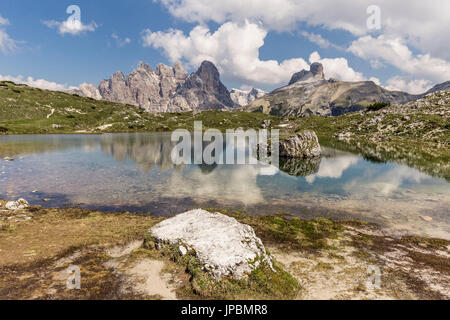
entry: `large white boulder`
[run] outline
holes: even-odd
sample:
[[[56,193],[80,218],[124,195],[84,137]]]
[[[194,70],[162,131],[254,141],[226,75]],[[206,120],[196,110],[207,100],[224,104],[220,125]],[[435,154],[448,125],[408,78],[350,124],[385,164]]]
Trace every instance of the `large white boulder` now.
[[[210,272],[213,277],[217,279],[230,276],[236,279],[240,279],[244,277],[253,270],[259,266],[262,261],[267,261],[271,267],[271,260],[267,253],[261,240],[256,236],[254,231],[250,226],[240,223],[235,219],[219,213],[211,213],[205,210],[197,209],[176,216],[166,220],[154,226],[149,230],[158,248],[166,244],[180,246],[185,246],[189,251],[194,250],[197,258],[203,264],[206,271]]]
[[[311,130],[306,130],[286,139],[280,140],[279,145],[279,155],[283,157],[294,158],[313,158],[321,156],[321,149],[318,138],[315,132]]]
[[[16,201],[10,201],[6,203],[5,207],[9,210],[20,210],[25,209],[29,207],[29,203],[24,199],[20,199]]]

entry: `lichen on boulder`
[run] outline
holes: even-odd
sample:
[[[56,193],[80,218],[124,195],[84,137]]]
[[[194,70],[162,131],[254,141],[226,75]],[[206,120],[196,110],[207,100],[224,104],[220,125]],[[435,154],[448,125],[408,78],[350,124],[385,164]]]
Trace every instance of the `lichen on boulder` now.
[[[29,207],[29,203],[24,199],[20,199],[16,201],[10,201],[6,203],[5,207],[9,210],[20,210],[25,209]]]
[[[279,154],[281,157],[296,158],[313,158],[321,156],[321,149],[318,138],[315,132],[311,130],[306,130],[297,134],[285,139],[279,141]]]
[[[254,231],[250,226],[240,223],[235,219],[219,213],[213,213],[198,209],[183,213],[159,223],[150,229],[149,233],[156,247],[160,249],[166,245],[182,246],[195,253],[196,257],[211,276],[216,279],[231,277],[238,280],[244,278],[259,266],[261,262],[267,262],[271,267],[272,261],[260,239],[256,236]]]

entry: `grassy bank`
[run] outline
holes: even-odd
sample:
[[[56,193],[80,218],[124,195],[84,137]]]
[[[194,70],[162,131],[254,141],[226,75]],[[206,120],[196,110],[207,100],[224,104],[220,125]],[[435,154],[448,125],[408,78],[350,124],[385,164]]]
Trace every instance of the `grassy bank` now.
[[[242,112],[235,113],[216,111],[208,111],[194,115],[192,112],[180,113],[167,113],[151,114],[134,106],[91,99],[65,93],[38,89],[3,81],[0,85],[0,134],[47,134],[70,133],[101,133],[124,132],[168,132],[180,128],[193,129],[194,120],[203,121],[204,126],[224,130],[228,128],[260,128],[265,120],[270,119],[275,124],[279,123],[281,119],[261,114],[253,114]]]
[[[446,92],[436,94],[406,105],[389,106],[380,110],[347,114],[342,116],[325,118],[316,116],[302,118],[296,117],[276,117],[261,113],[208,111],[195,114],[191,112],[150,114],[134,106],[91,99],[65,93],[38,89],[5,81],[0,81],[0,134],[33,134],[56,133],[147,132],[172,131],[178,128],[193,130],[193,121],[202,121],[204,128],[216,128],[223,131],[241,127],[245,129],[253,128],[258,129],[265,124],[272,128],[282,128],[287,134],[306,129],[314,129],[321,138],[332,139],[341,134],[348,138],[371,142],[404,140],[421,141],[425,144],[440,144],[447,147],[450,140],[450,93]]]

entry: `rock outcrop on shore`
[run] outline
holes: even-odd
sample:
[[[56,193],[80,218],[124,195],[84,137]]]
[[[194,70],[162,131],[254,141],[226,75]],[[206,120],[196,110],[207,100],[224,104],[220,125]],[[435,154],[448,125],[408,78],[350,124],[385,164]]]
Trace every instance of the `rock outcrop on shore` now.
[[[297,134],[286,139],[280,140],[279,145],[279,154],[281,157],[294,158],[304,158],[302,159],[321,157],[321,149],[318,138],[315,132],[311,130],[307,130]]]
[[[209,272],[214,278],[219,279],[230,276],[236,279],[242,279],[264,261],[271,265],[271,261],[261,240],[256,236],[254,231],[250,226],[240,223],[235,219],[219,213],[213,213],[199,209],[177,215],[158,224],[150,229],[150,233],[158,249],[166,245],[174,245],[178,247],[180,254],[194,253],[196,257],[204,266],[205,270]]]

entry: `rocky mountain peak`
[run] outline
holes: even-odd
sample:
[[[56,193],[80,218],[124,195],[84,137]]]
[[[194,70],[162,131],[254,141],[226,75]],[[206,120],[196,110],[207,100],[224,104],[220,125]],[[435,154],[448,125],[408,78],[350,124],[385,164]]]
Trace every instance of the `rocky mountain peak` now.
[[[254,101],[245,108],[246,111],[257,112],[262,112],[278,116],[308,116],[312,115],[327,116],[338,116],[347,113],[360,111],[365,109],[368,104],[380,101],[402,104],[417,99],[417,95],[411,95],[407,93],[390,91],[381,87],[370,81],[361,81],[355,82],[339,81],[335,79],[324,80],[323,67],[319,64],[312,64],[310,71],[302,70],[301,72],[294,74],[289,85],[275,90],[269,94],[261,98]]]
[[[164,64],[161,63],[157,65],[156,70],[156,74],[161,77],[172,77],[174,76],[174,72],[172,68],[173,67],[168,66]]]
[[[235,106],[226,87],[221,83],[219,71],[212,62],[204,61],[197,71],[189,76],[181,63],[177,62],[173,67],[162,64],[158,64],[155,70],[143,62],[126,77],[120,71],[112,75],[110,79],[102,81],[99,85],[99,94],[102,99],[110,101],[134,105],[145,109],[150,112],[173,112],[197,110],[218,109],[230,108]],[[98,96],[89,87],[90,96]]]
[[[323,65],[320,63],[315,63],[311,64],[310,69],[309,71],[305,70],[303,70],[293,75],[289,83],[289,85],[291,85],[298,82],[312,82],[325,80]]]
[[[188,74],[186,70],[185,70],[180,62],[177,62],[173,67],[175,78],[178,80],[185,80],[188,76]]]
[[[249,104],[253,101],[257,99],[262,97],[268,93],[263,90],[255,88],[251,88],[253,89],[247,91],[238,89],[232,89],[230,92],[231,99],[237,104],[241,106],[245,106]]]
[[[314,62],[316,63],[311,64],[310,68],[310,72],[316,77],[317,76],[321,78],[323,81],[325,78],[323,65],[320,63]]]
[[[142,62],[141,62],[139,66],[140,69],[143,69],[149,73],[150,73],[154,72],[152,67],[147,64],[148,63]]]
[[[120,81],[124,81],[125,80],[125,76],[124,75],[121,71],[118,71],[112,75],[111,79]]]
[[[203,61],[199,68],[196,72],[195,74],[198,78],[202,80],[203,88],[208,90],[214,90],[219,88],[221,83],[220,80],[220,74],[218,70],[214,64],[212,62],[208,61]]]
[[[257,97],[255,96],[259,96],[259,95],[262,90],[260,89],[252,88],[249,93],[251,95]]]
[[[199,98],[197,107],[202,110],[211,109],[219,109],[236,107],[236,105],[231,98],[230,93],[220,80],[220,73],[214,64],[209,61],[203,61],[197,71],[189,76],[185,82],[177,91],[177,95],[189,98],[193,94]]]

